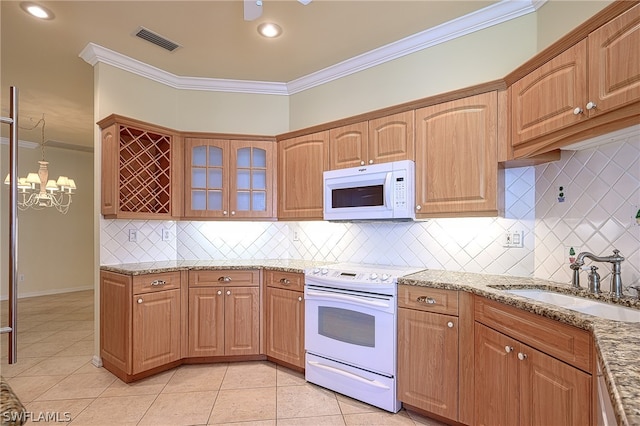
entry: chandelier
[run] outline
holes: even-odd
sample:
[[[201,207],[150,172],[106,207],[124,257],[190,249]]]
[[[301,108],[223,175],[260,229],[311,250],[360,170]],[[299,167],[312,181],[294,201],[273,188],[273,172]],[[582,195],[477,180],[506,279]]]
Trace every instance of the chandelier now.
[[[18,208],[23,211],[30,208],[37,210],[53,207],[62,214],[67,214],[72,200],[72,196],[76,189],[75,181],[65,176],[59,176],[57,180],[49,180],[48,163],[45,159],[45,121],[44,116],[31,128],[24,130],[32,130],[42,124],[41,137],[41,150],[42,158],[39,162],[39,170],[35,173],[30,173],[25,177],[18,177]],[[4,182],[6,185],[10,184],[10,175],[8,174]]]

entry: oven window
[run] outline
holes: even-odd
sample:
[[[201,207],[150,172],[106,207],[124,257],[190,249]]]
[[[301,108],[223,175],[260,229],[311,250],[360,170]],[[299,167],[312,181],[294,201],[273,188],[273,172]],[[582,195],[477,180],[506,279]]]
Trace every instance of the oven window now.
[[[364,207],[365,206],[384,206],[384,186],[382,185],[363,186],[361,187],[334,189],[332,191],[332,208]]]
[[[347,309],[320,306],[318,309],[318,334],[322,335],[329,338],[354,345],[368,347],[375,347],[375,316]]]

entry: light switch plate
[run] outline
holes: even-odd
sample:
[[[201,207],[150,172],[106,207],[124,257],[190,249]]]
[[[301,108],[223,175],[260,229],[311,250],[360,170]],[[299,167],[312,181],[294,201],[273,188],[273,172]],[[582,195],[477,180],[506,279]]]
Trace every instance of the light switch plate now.
[[[524,245],[524,231],[519,230],[517,231],[506,231],[504,235],[503,243],[503,247],[508,248],[522,248]]]

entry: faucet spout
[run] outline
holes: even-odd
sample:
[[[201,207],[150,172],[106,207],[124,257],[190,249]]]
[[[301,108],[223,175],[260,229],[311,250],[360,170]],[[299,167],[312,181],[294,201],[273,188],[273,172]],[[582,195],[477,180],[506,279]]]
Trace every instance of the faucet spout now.
[[[626,259],[622,256],[621,257],[619,250],[615,249],[613,251],[613,255],[609,256],[597,256],[589,252],[581,252],[570,266],[573,272],[572,277],[572,286],[578,288],[580,287],[579,275],[580,269],[584,264],[584,259],[587,258],[597,262],[604,262],[612,264],[611,287],[611,291],[615,297],[621,297],[623,290],[621,275],[621,262]]]

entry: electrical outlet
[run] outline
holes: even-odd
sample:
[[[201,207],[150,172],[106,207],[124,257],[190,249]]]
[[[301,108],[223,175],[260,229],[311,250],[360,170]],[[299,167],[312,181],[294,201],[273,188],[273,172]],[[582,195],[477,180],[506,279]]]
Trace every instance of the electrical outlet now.
[[[508,248],[522,248],[524,244],[524,231],[506,231],[504,235],[503,243],[503,247]]]
[[[163,229],[162,232],[162,241],[170,241],[171,239],[171,233],[169,229]]]
[[[129,242],[137,242],[137,230],[135,229],[129,229]]]
[[[19,282],[24,282],[25,280],[25,275],[23,274],[19,274]]]
[[[300,241],[298,231],[293,231],[293,241]]]

